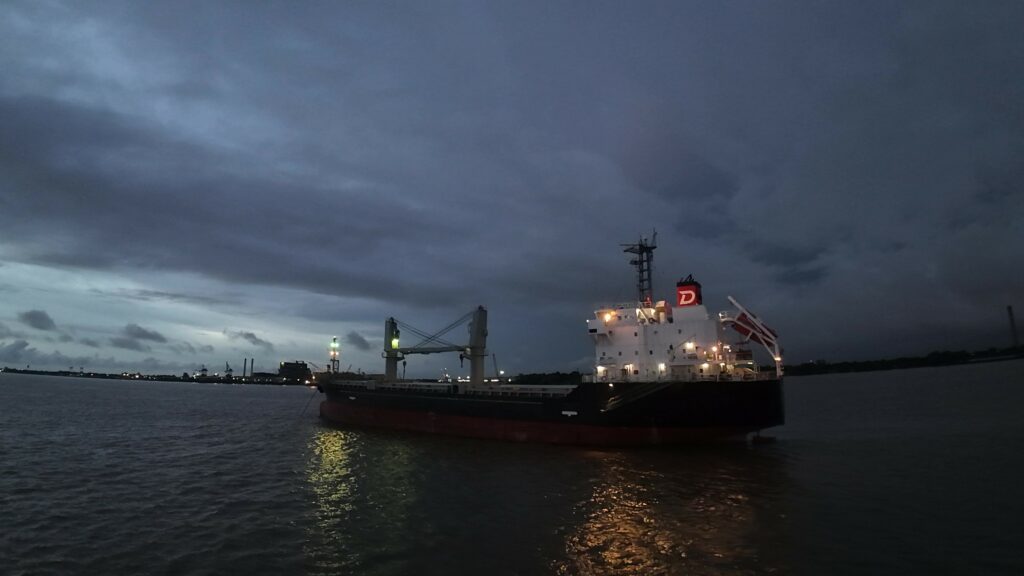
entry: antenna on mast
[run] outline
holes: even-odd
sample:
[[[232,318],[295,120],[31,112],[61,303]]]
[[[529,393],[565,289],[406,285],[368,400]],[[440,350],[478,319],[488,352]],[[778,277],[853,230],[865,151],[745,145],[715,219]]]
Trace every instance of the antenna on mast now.
[[[624,252],[638,255],[636,258],[631,259],[630,264],[637,267],[637,288],[638,302],[649,303],[653,301],[652,282],[653,253],[656,248],[657,234],[655,229],[650,242],[642,236],[637,244],[620,244],[625,247]]]

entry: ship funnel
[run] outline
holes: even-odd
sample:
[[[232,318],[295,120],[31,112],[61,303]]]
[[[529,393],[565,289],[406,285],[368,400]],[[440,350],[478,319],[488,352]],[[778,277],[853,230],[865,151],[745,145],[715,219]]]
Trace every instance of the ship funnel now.
[[[685,279],[681,279],[677,284],[677,298],[676,305],[680,307],[700,305],[702,304],[701,284],[693,279],[692,275],[688,275]]]

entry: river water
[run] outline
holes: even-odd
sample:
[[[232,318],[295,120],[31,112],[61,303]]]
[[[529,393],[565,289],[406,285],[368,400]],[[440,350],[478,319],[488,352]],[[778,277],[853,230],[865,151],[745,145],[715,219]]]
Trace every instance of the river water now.
[[[333,429],[320,423],[315,412],[320,398],[305,388],[95,380],[0,374],[0,574],[369,574],[690,574],[1024,574],[1024,361],[929,369],[791,378],[786,383],[788,425],[771,431],[779,440],[773,444],[630,450],[598,450]]]

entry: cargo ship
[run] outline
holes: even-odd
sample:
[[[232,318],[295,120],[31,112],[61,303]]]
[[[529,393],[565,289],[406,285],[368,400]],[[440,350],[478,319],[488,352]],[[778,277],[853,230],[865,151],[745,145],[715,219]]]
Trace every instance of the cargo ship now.
[[[453,344],[442,338],[461,323],[455,322],[440,333],[428,334],[391,318],[385,322],[384,345],[385,372],[382,378],[359,380],[337,373],[337,345],[331,350],[333,371],[318,375],[317,388],[326,396],[320,405],[320,417],[332,424],[511,441],[602,446],[673,444],[744,438],[784,423],[782,356],[776,332],[730,296],[731,309],[712,316],[704,306],[700,284],[690,276],[678,281],[674,301],[652,300],[652,267],[656,238],[623,245],[637,271],[637,301],[600,305],[585,325],[595,347],[594,369],[577,383],[541,386],[517,383],[498,374],[486,376],[487,311],[482,305],[461,319],[468,325],[468,344]],[[468,380],[444,377],[436,382],[408,381],[398,377],[398,366],[408,355],[455,352],[471,363]],[[761,370],[751,347],[764,349],[775,367]],[[418,334],[423,340],[414,346],[402,346],[402,329]]]

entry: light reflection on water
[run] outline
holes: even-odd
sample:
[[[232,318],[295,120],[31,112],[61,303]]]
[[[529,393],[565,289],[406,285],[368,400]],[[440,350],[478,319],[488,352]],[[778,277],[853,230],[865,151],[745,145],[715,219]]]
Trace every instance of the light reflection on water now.
[[[773,499],[785,477],[782,460],[741,446],[682,451],[603,452],[544,446],[531,446],[322,428],[315,431],[310,444],[309,482],[315,518],[309,528],[306,551],[311,573],[423,574],[427,573],[588,574],[733,574],[770,573],[779,567],[763,549],[762,531],[782,518]]]
[[[403,443],[371,443],[368,447],[366,440],[376,438],[361,432],[319,428],[314,431],[309,448],[310,457],[307,479],[311,492],[315,522],[309,523],[306,544],[306,556],[314,573],[334,573],[340,569],[362,573],[394,573],[389,566],[403,557],[410,506],[416,501],[420,487],[414,476],[409,446]]]
[[[778,488],[769,485],[783,480],[780,461],[748,450],[723,447],[720,453],[694,450],[684,454],[632,453],[606,453],[595,456],[601,474],[594,483],[589,500],[578,504],[577,511],[581,521],[566,535],[564,559],[554,561],[553,566],[559,574],[734,574],[769,573],[780,569],[769,550],[761,550],[762,530],[776,530],[784,514],[775,510],[776,504],[770,497]],[[754,486],[761,492],[750,494]]]

